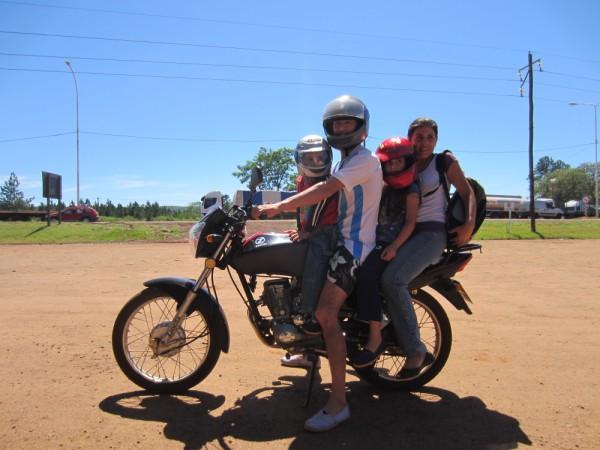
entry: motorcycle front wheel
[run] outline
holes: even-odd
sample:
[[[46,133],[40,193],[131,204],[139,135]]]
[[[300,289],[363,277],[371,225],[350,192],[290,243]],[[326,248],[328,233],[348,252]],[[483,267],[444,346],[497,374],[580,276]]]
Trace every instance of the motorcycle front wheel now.
[[[421,341],[425,344],[427,351],[433,355],[434,359],[432,363],[424,368],[418,375],[408,378],[402,378],[398,376],[407,358],[399,347],[389,345],[379,357],[373,366],[355,369],[360,378],[378,387],[386,389],[413,390],[421,387],[434,378],[443,368],[446,363],[450,353],[452,342],[452,332],[448,317],[441,305],[429,294],[422,290],[418,290],[412,299],[420,331]]]
[[[181,323],[175,327],[172,321],[181,301],[156,288],[148,288],[136,295],[125,305],[116,318],[112,335],[113,353],[120,368],[130,380],[151,393],[158,394],[177,394],[182,393],[199,383],[212,371],[220,355],[221,350],[216,336],[217,328],[215,324],[214,312],[208,304],[195,305]]]

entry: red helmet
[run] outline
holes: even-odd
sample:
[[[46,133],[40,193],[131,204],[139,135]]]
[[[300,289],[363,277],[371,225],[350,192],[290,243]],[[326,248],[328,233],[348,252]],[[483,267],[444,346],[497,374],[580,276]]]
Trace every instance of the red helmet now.
[[[405,188],[409,186],[416,180],[417,174],[413,148],[411,143],[407,138],[401,137],[394,137],[385,140],[379,145],[375,153],[381,163],[383,171],[383,179],[389,185],[394,188]],[[385,162],[403,157],[405,161],[405,167],[401,172],[386,174]]]

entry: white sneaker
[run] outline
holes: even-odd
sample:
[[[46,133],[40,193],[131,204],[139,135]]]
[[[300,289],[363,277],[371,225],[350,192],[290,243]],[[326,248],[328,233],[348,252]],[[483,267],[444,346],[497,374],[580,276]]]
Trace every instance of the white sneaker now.
[[[330,415],[322,409],[309,419],[305,421],[304,427],[307,431],[316,432],[322,432],[330,430],[334,428],[346,420],[350,418],[350,410],[347,404],[340,412],[335,415]]]
[[[281,359],[281,364],[286,367],[299,368],[310,369],[312,363],[308,359],[305,354],[298,354],[294,355],[290,355],[289,358],[285,354]],[[319,369],[321,365],[320,358],[317,358],[315,365],[315,369]]]

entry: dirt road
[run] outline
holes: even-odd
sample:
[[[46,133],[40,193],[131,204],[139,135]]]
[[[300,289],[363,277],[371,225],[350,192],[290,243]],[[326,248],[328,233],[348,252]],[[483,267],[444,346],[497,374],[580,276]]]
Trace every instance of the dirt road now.
[[[213,373],[186,396],[160,397],[145,395],[123,376],[113,360],[110,338],[114,318],[125,301],[140,289],[142,280],[164,275],[196,276],[200,267],[183,244],[126,244],[42,246],[0,246],[0,332],[4,356],[0,371],[0,447],[9,449],[44,448],[151,448],[155,449],[202,448],[285,448],[504,449],[522,447],[561,449],[593,449],[600,444],[600,359],[597,352],[600,332],[600,241],[489,241],[459,278],[474,301],[472,317],[444,303],[453,325],[454,342],[449,361],[443,372],[419,393],[377,392],[351,374],[348,382],[352,419],[338,429],[320,436],[302,431],[303,420],[322,405],[330,379],[326,362],[321,370],[322,380],[308,409],[301,408],[306,387],[304,372],[279,366],[280,351],[262,346],[256,338],[246,318],[244,308],[225,273],[219,271],[216,276],[221,302],[228,317],[231,334],[231,353],[222,355]]]

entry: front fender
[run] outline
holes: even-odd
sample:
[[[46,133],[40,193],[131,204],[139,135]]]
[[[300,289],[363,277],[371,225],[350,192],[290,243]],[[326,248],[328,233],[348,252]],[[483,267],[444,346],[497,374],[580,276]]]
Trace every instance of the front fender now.
[[[178,301],[183,301],[188,293],[194,286],[196,282],[194,279],[179,277],[162,277],[143,282],[144,286],[149,287],[157,288],[165,292]],[[217,314],[216,321],[219,333],[221,350],[226,353],[229,351],[230,339],[229,329],[226,317],[223,310],[216,300],[204,287],[198,291],[197,298],[192,305],[199,303],[207,303],[211,305],[213,309]]]

